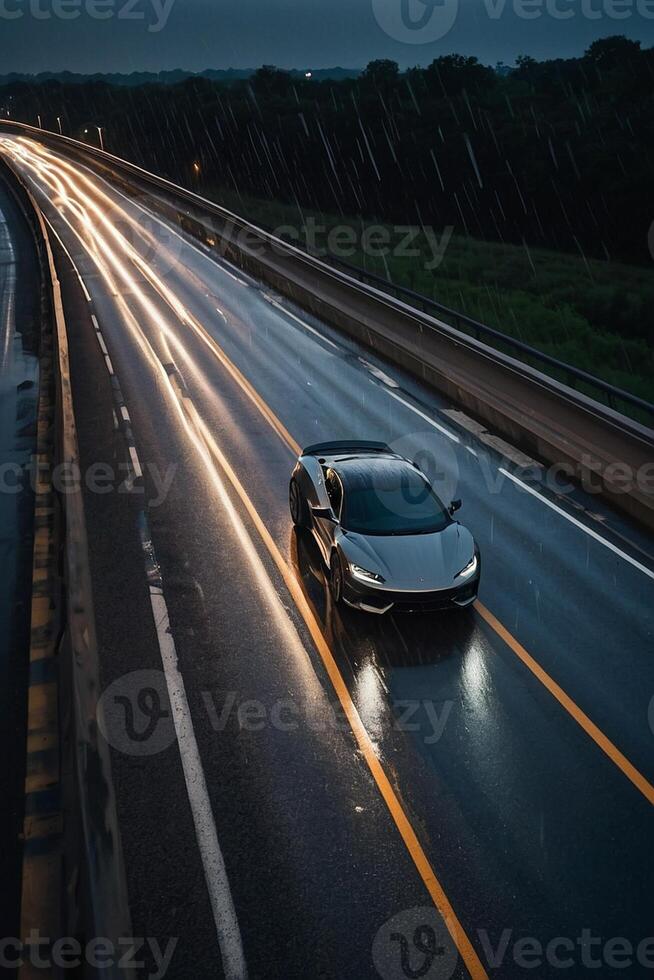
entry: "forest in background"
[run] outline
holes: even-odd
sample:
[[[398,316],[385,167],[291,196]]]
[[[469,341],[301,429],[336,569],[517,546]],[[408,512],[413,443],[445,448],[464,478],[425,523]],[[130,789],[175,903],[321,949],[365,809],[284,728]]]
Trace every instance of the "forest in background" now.
[[[351,259],[590,371],[653,400],[654,283],[651,229],[654,218],[654,51],[620,36],[594,42],[581,58],[538,62],[524,55],[514,68],[489,68],[472,58],[448,54],[428,66],[403,72],[391,61],[374,61],[356,78],[337,80],[300,77],[267,65],[246,79],[218,80],[195,77],[174,85],[114,86],[106,83],[16,82],[0,88],[0,108],[11,117],[57,131],[59,115],[64,133],[98,143],[97,126],[101,126],[105,148],[203,193],[270,226],[280,222],[302,224],[309,214],[329,223],[414,225],[453,232],[439,267],[427,269],[427,257],[374,259],[357,253]]]

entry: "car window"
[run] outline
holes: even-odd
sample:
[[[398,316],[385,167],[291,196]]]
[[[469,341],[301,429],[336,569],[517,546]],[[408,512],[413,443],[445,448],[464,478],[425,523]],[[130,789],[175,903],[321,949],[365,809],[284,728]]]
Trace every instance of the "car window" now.
[[[363,534],[406,534],[429,533],[443,530],[451,521],[449,513],[427,482],[420,474],[409,469],[389,468],[374,473],[362,475],[346,487],[342,524],[346,529]]]
[[[333,470],[328,470],[326,476],[325,485],[332,509],[336,516],[340,518],[340,514],[342,501],[342,489],[340,481]]]

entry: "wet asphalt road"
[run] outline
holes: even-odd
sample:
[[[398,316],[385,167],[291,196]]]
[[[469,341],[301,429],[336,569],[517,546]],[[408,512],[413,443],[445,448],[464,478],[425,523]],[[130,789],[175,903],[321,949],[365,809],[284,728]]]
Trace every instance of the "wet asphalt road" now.
[[[30,477],[30,460],[35,447],[38,398],[39,297],[37,260],[30,230],[5,185],[0,182],[0,569],[0,739],[12,751],[3,753],[0,767],[0,920],[9,935],[16,935],[18,917],[21,851],[17,841],[22,828],[24,788],[26,692],[29,657],[29,637],[34,501]]]
[[[138,724],[139,671],[161,671],[160,639],[150,606],[140,529],[145,518],[160,570],[179,666],[250,977],[280,977],[527,976],[587,975],[650,976],[643,941],[654,933],[651,899],[654,760],[651,720],[654,541],[581,490],[558,497],[535,476],[528,492],[515,482],[522,456],[496,443],[448,403],[161,224],[142,199],[132,201],[81,169],[31,147],[7,142],[75,264],[90,296],[89,303],[61,247],[57,255],[71,337],[73,384],[84,465],[104,463],[117,475],[112,489],[85,494],[104,685],[126,684]],[[292,532],[286,500],[296,445],[345,437],[376,438],[422,461],[444,499],[463,498],[461,517],[479,541],[483,562],[480,609],[460,616],[372,618],[333,608],[316,548]],[[113,762],[135,935],[178,939],[168,976],[219,976],[224,964],[174,730],[164,722],[142,743],[115,739]],[[338,704],[329,667],[270,548],[276,548],[301,589],[404,813],[475,955],[461,954],[435,914],[429,890]],[[129,451],[116,400],[117,381],[125,399],[145,487],[123,492]],[[420,952],[420,925],[434,927],[440,949]],[[538,963],[538,947],[560,939]],[[91,317],[100,327],[113,379]]]

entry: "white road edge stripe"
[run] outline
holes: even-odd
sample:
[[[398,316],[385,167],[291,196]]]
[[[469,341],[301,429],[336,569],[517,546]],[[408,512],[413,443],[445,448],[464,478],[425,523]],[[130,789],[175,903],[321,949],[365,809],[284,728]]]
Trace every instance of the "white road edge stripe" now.
[[[654,572],[636,560],[564,510],[549,500],[505,469],[499,466],[499,472],[570,522],[644,574],[654,580]]]
[[[223,263],[213,258],[210,253],[204,253],[199,249],[193,243],[189,242],[177,233],[177,236],[193,247],[201,254],[205,254],[206,257],[214,261],[214,263],[222,272],[226,274],[236,282],[242,286],[250,288],[249,283],[227,269]]]
[[[139,479],[143,478],[143,473],[139,458],[137,453],[135,447],[129,445],[129,453],[132,464],[136,478]]]
[[[271,305],[288,317],[294,320],[307,330],[316,336],[325,343],[336,349],[341,349],[338,345],[304,320],[286,308],[274,298],[263,292],[264,299]]]
[[[167,606],[161,588],[150,586],[150,598],[182,764],[200,852],[220,947],[226,980],[247,980],[247,969],[238,922],[229,885],[225,863],[218,841],[216,828],[182,675],[179,670],[176,650],[171,631]]]
[[[389,375],[382,370],[361,357],[357,358],[363,366],[364,365],[372,375],[389,387],[395,388],[399,388],[399,384]]]
[[[91,302],[91,297],[80,273],[78,268],[66,246],[64,244],[60,236],[52,224],[49,218],[44,214],[43,216],[48,225],[58,241],[61,247],[67,256],[76,275],[84,295],[87,302]]]
[[[422,418],[431,425],[440,431],[455,443],[460,443],[459,437],[427,415],[390,389],[386,386],[384,389],[390,397],[395,399],[409,409]]]

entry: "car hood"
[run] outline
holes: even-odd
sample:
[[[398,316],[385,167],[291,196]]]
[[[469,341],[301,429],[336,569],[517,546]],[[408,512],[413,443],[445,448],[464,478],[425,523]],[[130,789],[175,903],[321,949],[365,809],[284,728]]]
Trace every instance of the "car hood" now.
[[[350,532],[342,535],[339,543],[346,558],[366,569],[381,574],[385,580],[383,588],[417,591],[452,587],[456,575],[469,563],[475,552],[475,544],[472,535],[463,525],[452,523],[443,530],[429,534],[405,535],[366,535]]]

